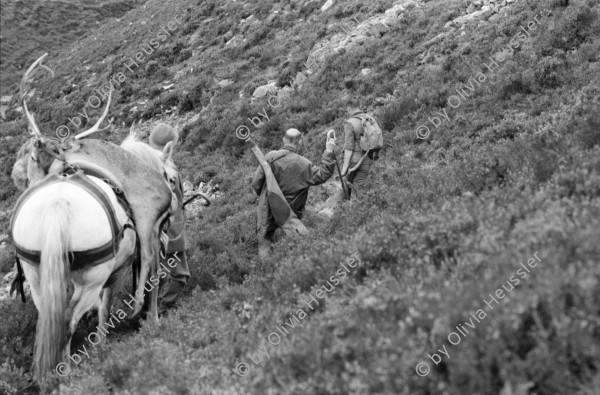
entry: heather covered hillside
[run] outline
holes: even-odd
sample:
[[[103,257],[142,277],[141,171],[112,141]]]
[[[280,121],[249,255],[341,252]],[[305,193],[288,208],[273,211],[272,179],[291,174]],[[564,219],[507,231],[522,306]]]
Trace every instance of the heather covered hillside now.
[[[2,70],[2,75],[0,81],[0,94],[7,95],[15,88],[25,70],[37,57],[39,51],[43,50],[52,52],[64,47],[83,37],[89,31],[95,29],[108,18],[118,18],[142,2],[137,0],[129,0],[125,1],[111,0],[98,2],[90,0],[56,1],[22,0],[2,0],[1,4],[2,10],[0,14],[0,66]]]
[[[44,134],[77,133],[96,122],[110,88],[114,89],[109,118],[114,126],[96,137],[121,142],[134,121],[144,134],[159,120],[176,126],[182,132],[175,159],[186,181],[218,192],[213,206],[188,213],[187,229],[193,252],[190,261],[192,276],[180,305],[155,324],[120,320],[102,345],[90,345],[85,337],[94,327],[81,324],[72,351],[81,350],[64,375],[54,373],[47,384],[60,394],[483,394],[505,395],[596,394],[600,389],[600,4],[597,0],[487,1],[472,0],[216,1],[172,2],[149,0],[114,19],[96,15],[97,28],[49,50],[36,29],[24,43],[23,68],[46,51],[55,77],[39,72],[32,86],[38,88],[28,103]],[[257,259],[256,197],[248,185],[258,161],[234,132],[247,127],[264,152],[280,147],[282,131],[294,127],[306,133],[304,156],[317,162],[325,146],[325,130],[335,128],[341,136],[345,99],[356,95],[383,127],[386,147],[371,173],[371,190],[357,201],[342,205],[331,218],[320,213],[340,183],[335,179],[311,189],[304,221],[312,233],[302,240],[283,239],[265,262]],[[29,373],[36,314],[32,301],[0,300],[0,392],[39,393]],[[2,95],[9,95],[0,125],[2,143],[0,222],[7,230],[11,207],[19,194],[9,178],[17,149],[26,139],[26,126],[15,96],[22,69],[2,64]],[[5,246],[0,267],[3,276],[13,268],[9,246]],[[2,0],[2,35],[7,16]],[[129,311],[123,302],[113,308]]]

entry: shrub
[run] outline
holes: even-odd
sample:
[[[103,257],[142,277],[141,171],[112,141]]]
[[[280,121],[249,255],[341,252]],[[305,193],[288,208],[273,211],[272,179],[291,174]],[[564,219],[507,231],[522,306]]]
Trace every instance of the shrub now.
[[[150,60],[147,64],[146,63],[145,70],[148,75],[152,75],[158,71],[160,67],[159,63],[158,62],[154,60]]]
[[[417,106],[414,99],[410,94],[388,104],[378,113],[378,119],[382,128],[389,131],[393,130],[396,126],[401,125],[401,121],[407,116],[416,110]]]
[[[600,145],[600,109],[598,105],[589,105],[582,111],[583,113],[581,117],[576,119],[574,125],[576,137],[584,149],[590,149]]]
[[[537,83],[541,86],[545,88],[557,88],[560,84],[560,74],[563,68],[563,62],[558,59],[554,57],[544,57],[539,63],[536,68],[534,76]]]
[[[208,182],[220,172],[218,168],[214,166],[210,166],[203,167],[202,172],[195,181],[195,185],[199,185],[201,181],[202,182],[206,183]]]
[[[180,113],[184,113],[190,111],[194,109],[200,109],[209,104],[211,95],[211,83],[206,79],[202,79],[189,92],[184,94],[180,100],[179,109]]]

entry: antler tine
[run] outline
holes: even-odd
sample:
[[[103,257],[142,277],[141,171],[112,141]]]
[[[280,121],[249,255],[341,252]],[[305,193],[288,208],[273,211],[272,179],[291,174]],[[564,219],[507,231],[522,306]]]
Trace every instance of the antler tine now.
[[[51,78],[54,78],[55,76],[55,74],[53,70],[47,66],[41,63],[38,65],[40,66],[49,72],[51,76]]]
[[[129,135],[135,135],[135,121],[133,121],[130,127]]]
[[[29,127],[30,131],[33,136],[41,139],[43,137],[40,131],[35,122],[35,120],[33,116],[29,111],[27,107],[26,101],[22,98],[22,108],[28,122]]]
[[[30,113],[26,104],[25,96],[26,94],[26,84],[31,74],[35,69],[39,65],[40,65],[51,72],[52,76],[54,76],[54,72],[46,66],[41,65],[42,60],[49,54],[45,53],[32,64],[25,73],[21,81],[20,88],[20,99],[23,109],[24,114],[28,122],[29,128],[34,137],[43,138],[43,137],[38,127],[32,114]]]
[[[110,105],[112,94],[113,89],[111,88],[109,92],[109,94],[106,107],[102,115],[94,125],[89,129],[75,136],[74,138],[78,140],[96,132],[105,130],[110,127],[110,123],[106,128],[101,129],[99,128],[101,124],[107,116]]]

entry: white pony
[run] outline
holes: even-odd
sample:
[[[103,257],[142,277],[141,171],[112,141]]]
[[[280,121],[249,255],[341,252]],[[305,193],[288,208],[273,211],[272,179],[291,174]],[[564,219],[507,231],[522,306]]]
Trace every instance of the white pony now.
[[[28,188],[17,203],[12,222],[12,235],[25,276],[31,288],[31,294],[39,314],[36,332],[34,359],[34,376],[39,380],[64,357],[70,356],[70,341],[80,319],[85,313],[93,308],[98,308],[99,327],[103,327],[109,317],[114,296],[125,280],[125,270],[136,257],[136,233],[132,222],[111,186],[100,178],[78,174],[71,176],[50,174]],[[176,179],[177,171],[170,157],[162,159],[162,153],[130,135],[120,146],[148,166],[160,166],[171,180]],[[67,292],[69,279],[74,287],[73,294],[67,306]],[[177,207],[176,194],[173,195],[172,207]],[[116,225],[111,224],[111,211]],[[98,198],[98,189],[105,198]],[[29,150],[24,149],[22,154],[27,155]],[[88,187],[91,182],[97,189]],[[29,155],[34,155],[34,147]]]
[[[31,289],[31,294],[38,312],[33,367],[35,378],[40,382],[48,370],[54,369],[61,360],[70,356],[71,338],[81,317],[92,308],[98,308],[99,327],[104,327],[115,295],[125,278],[126,268],[136,257],[137,233],[123,200],[123,186],[112,177],[94,177],[72,169],[64,174],[47,171],[57,164],[65,165],[64,158],[57,158],[55,150],[49,147],[60,144],[41,135],[27,109],[24,97],[24,83],[35,63],[25,75],[21,85],[22,104],[34,136],[19,149],[12,175],[15,184],[21,189],[27,188],[16,204],[11,223],[11,232],[21,267]],[[166,184],[177,178],[177,170],[171,159],[174,147],[169,143],[162,153],[130,135],[115,151],[119,158],[126,157],[129,168],[144,168],[153,170],[147,174],[164,175],[166,179],[158,182]],[[73,294],[69,303],[68,298],[69,281],[73,284]],[[148,191],[148,198],[153,199],[152,191]],[[92,130],[96,129],[106,112]],[[178,203],[171,200],[171,207]],[[139,281],[146,281],[141,275]],[[133,184],[140,180],[132,179]]]

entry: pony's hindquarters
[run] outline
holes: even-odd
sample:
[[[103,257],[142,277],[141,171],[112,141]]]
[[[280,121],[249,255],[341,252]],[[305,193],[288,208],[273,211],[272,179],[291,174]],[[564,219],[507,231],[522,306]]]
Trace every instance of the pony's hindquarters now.
[[[105,208],[94,196],[78,185],[67,180],[61,179],[57,182],[33,187],[15,210],[12,226],[13,240],[20,250],[26,252],[22,257],[26,277],[31,286],[38,310],[38,318],[33,366],[35,378],[39,380],[60,361],[64,351],[69,352],[68,347],[72,333],[83,313],[100,304],[100,294],[102,287],[116,268],[114,257],[97,264],[80,259],[76,262],[76,269],[71,269],[71,252],[85,256],[85,252],[97,250],[113,241],[113,233]],[[71,281],[75,284],[71,305],[67,308],[67,289]],[[116,198],[107,186],[102,188],[107,193],[109,204],[115,208]],[[120,207],[116,214],[120,227],[125,222],[126,214]],[[37,253],[38,259],[29,258]]]
[[[61,360],[67,329],[65,314],[67,307],[67,291],[69,276],[69,262],[68,257],[70,237],[68,232],[69,228],[70,212],[68,200],[64,198],[56,198],[48,204],[41,217],[40,226],[46,232],[41,244],[40,271],[39,309],[34,352],[34,375],[39,380]]]

